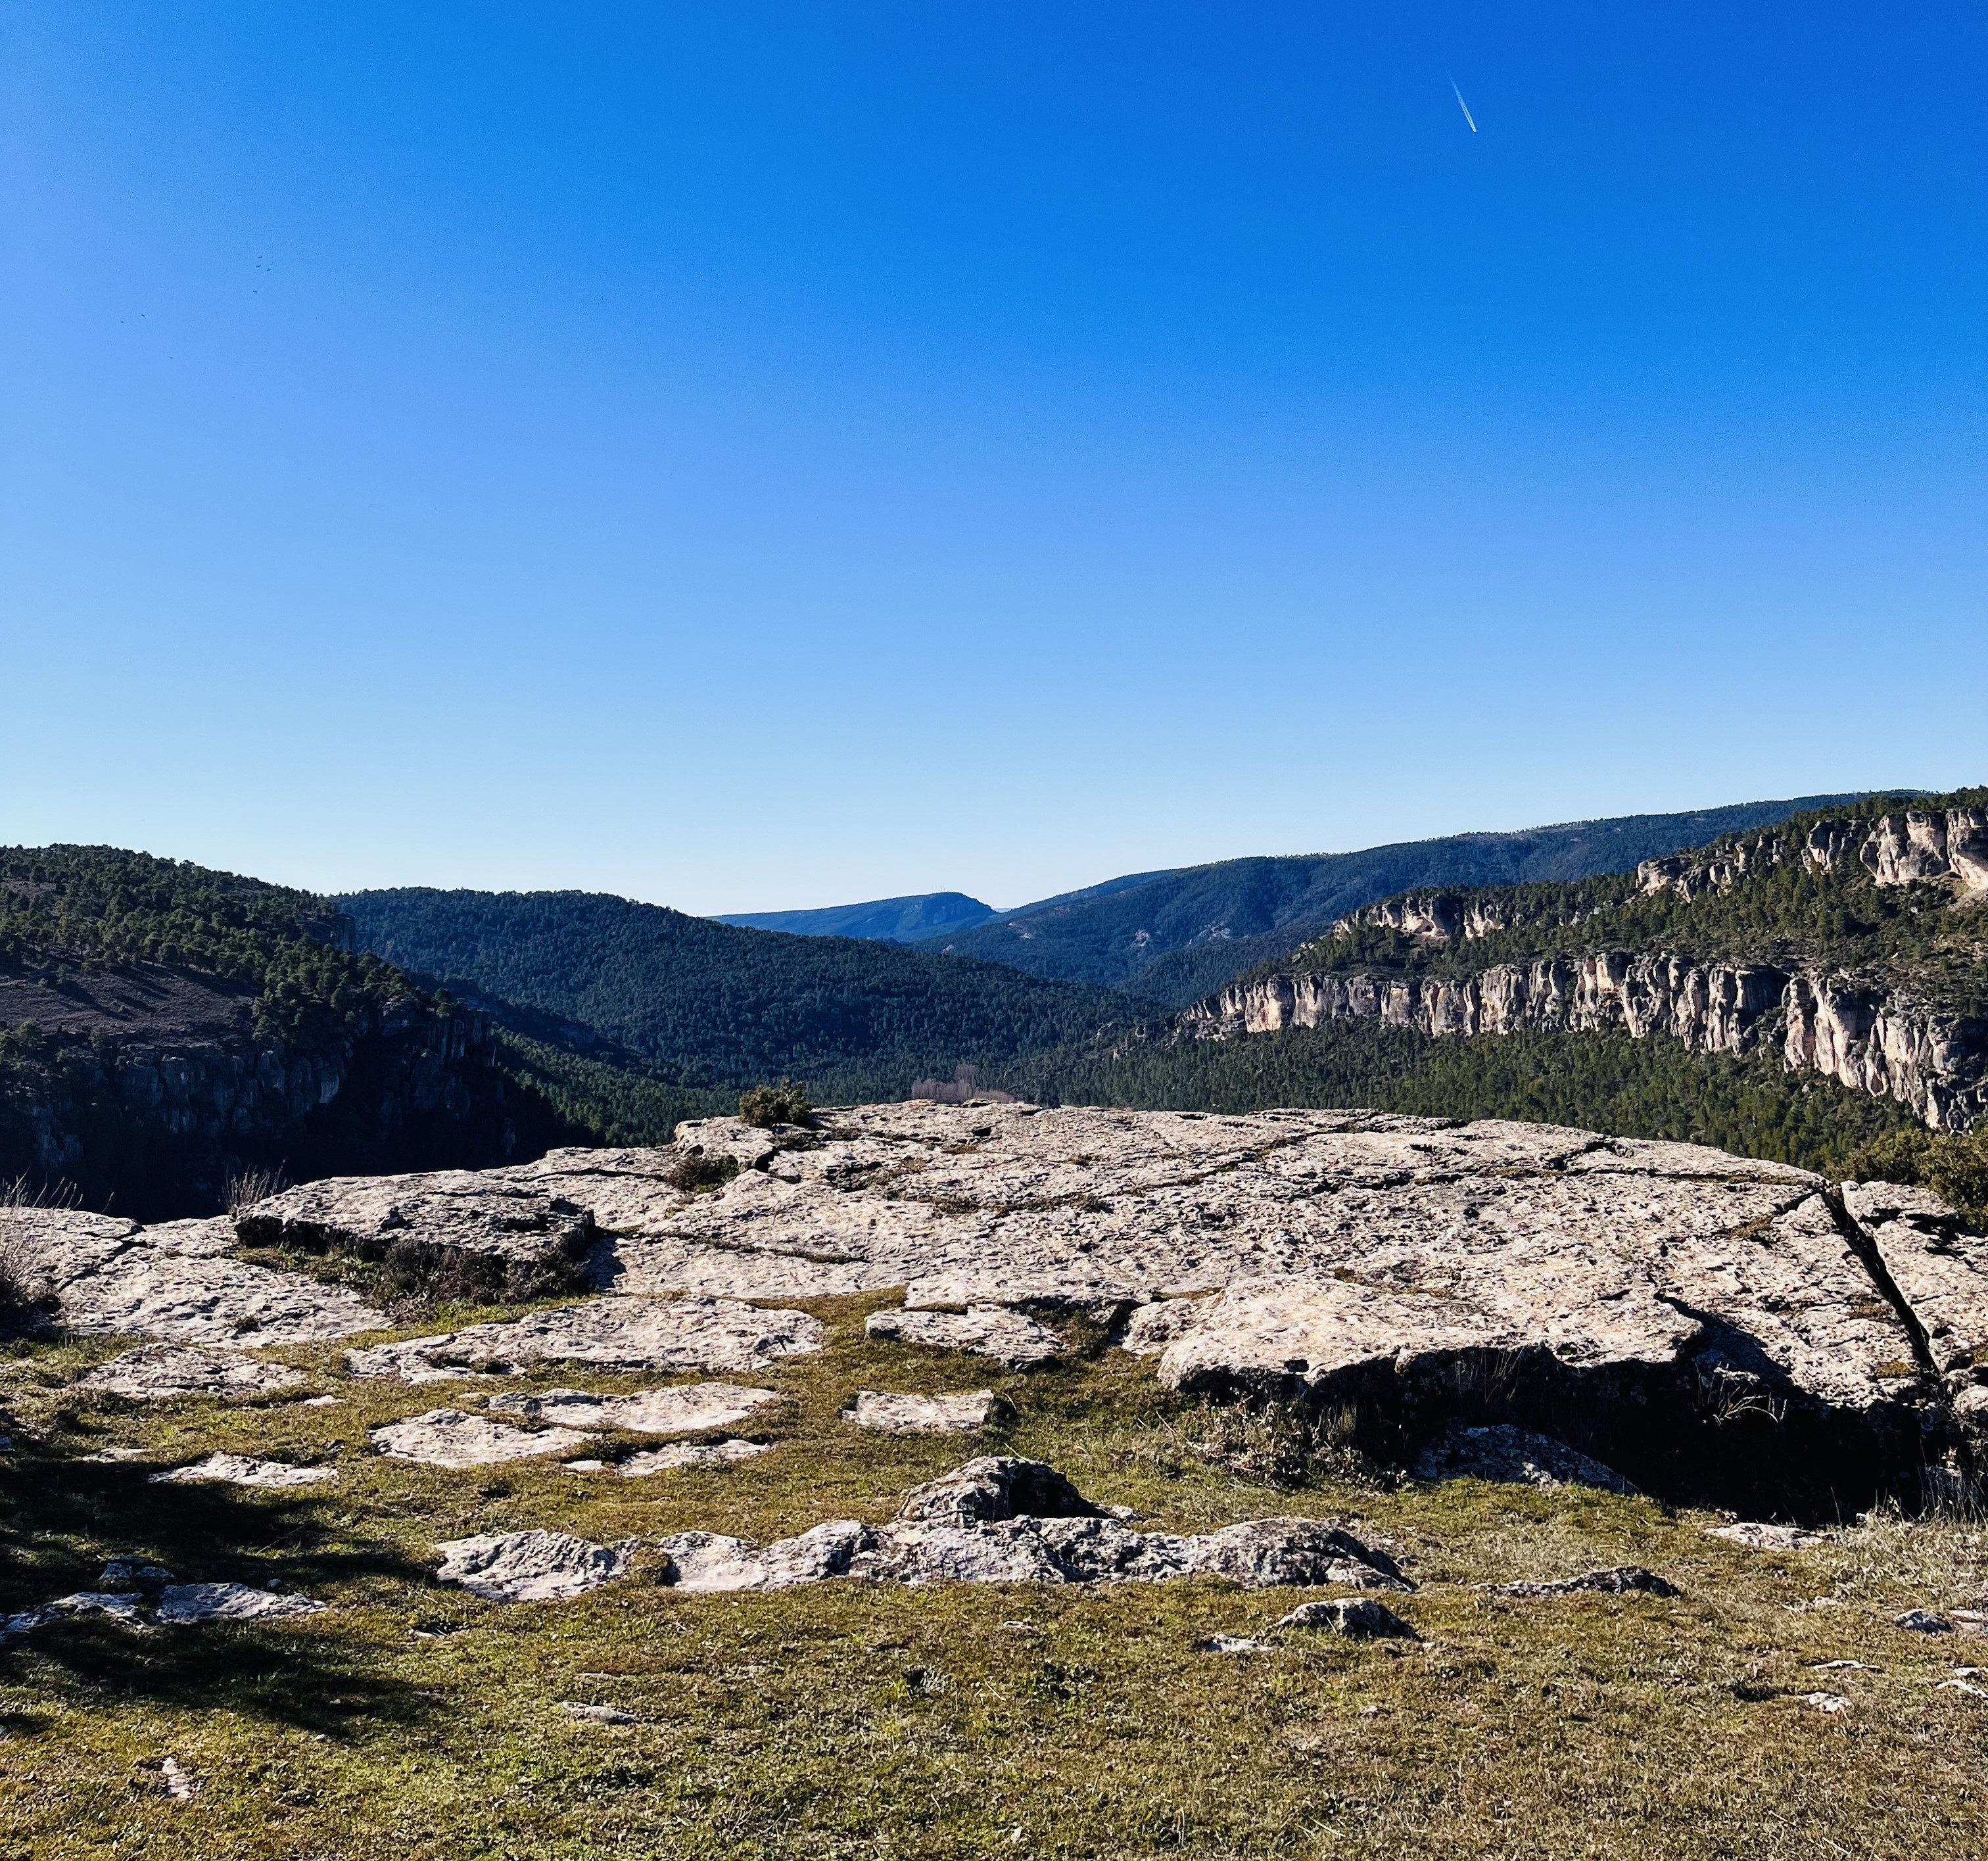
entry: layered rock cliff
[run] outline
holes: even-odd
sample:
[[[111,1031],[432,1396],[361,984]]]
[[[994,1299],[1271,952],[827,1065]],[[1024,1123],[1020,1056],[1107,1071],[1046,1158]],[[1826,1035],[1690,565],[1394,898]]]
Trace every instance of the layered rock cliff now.
[[[1964,1129],[1988,1110],[1988,1018],[1979,1012],[1983,979],[1980,946],[1946,935],[1942,919],[1973,924],[1988,892],[1988,808],[1973,805],[1799,822],[1641,866],[1634,878],[1575,897],[1549,887],[1402,895],[1341,921],[1330,937],[1297,953],[1290,968],[1242,979],[1181,1018],[1185,1033],[1217,1039],[1345,1021],[1371,1021],[1437,1037],[1467,1037],[1529,1028],[1668,1036],[1705,1054],[1777,1050],[1790,1071],[1814,1070],[1859,1091],[1905,1103],[1933,1130]],[[1897,937],[1855,963],[1827,961],[1865,927],[1854,915],[1859,892],[1831,874],[1888,891],[1923,887],[1904,919],[1922,947],[1900,957]],[[1767,914],[1696,928],[1707,911],[1675,909],[1725,899],[1776,873],[1809,882],[1787,933]],[[1562,946],[1553,953],[1469,968],[1459,961],[1466,947],[1492,940],[1505,949],[1528,939]],[[1827,947],[1805,934],[1812,918],[1831,910],[1841,934]],[[1682,947],[1688,941],[1727,947],[1756,942],[1758,956],[1710,956]],[[1637,947],[1627,937],[1662,935],[1670,947]],[[1388,959],[1368,968],[1360,958],[1371,949]]]

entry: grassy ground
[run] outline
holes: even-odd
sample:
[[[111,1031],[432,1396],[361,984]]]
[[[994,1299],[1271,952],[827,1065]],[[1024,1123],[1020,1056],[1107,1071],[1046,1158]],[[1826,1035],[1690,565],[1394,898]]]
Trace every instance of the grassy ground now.
[[[888,1517],[903,1489],[975,1451],[972,1444],[860,1435],[836,1418],[854,1389],[965,1390],[989,1381],[986,1364],[864,1339],[861,1301],[830,1301],[830,1349],[770,1373],[786,1400],[752,1419],[775,1451],[727,1470],[626,1481],[536,1461],[454,1473],[380,1459],[364,1430],[452,1400],[466,1386],[347,1383],[334,1349],[284,1353],[344,1405],[132,1405],[77,1393],[73,1380],[109,1346],[18,1346],[0,1373],[17,1450],[0,1463],[0,1609],[92,1586],[107,1555],[142,1552],[190,1580],[277,1581],[336,1606],[299,1625],[131,1632],[81,1620],[53,1625],[0,1653],[0,1856],[448,1861],[604,1856],[1954,1856],[1988,1851],[1988,1702],[1935,1687],[1958,1663],[1988,1662],[1988,1638],[1916,1636],[1891,1626],[1898,1610],[1976,1601],[1988,1583],[1988,1537],[1951,1523],[1866,1521],[1817,1552],[1764,1555],[1725,1545],[1650,1501],[1459,1483],[1433,1489],[1320,1480],[1283,1489],[1209,1465],[1196,1451],[1203,1419],[1157,1390],[1149,1364],[1104,1350],[1066,1370],[994,1380],[1016,1412],[989,1444],[1050,1460],[1091,1495],[1178,1529],[1293,1511],[1344,1516],[1407,1559],[1420,1590],[1398,1602],[1419,1642],[1365,1645],[1302,1633],[1253,1656],[1196,1653],[1202,1636],[1262,1633],[1298,1599],[1214,1586],[885,1590],[839,1582],[772,1596],[678,1596],[645,1572],[566,1604],[494,1606],[432,1582],[436,1541],[478,1531],[554,1526],[604,1541],[701,1526],[764,1539],[837,1516]],[[286,1492],[145,1484],[146,1466],[77,1461],[110,1446],[142,1448],[151,1469],[216,1449],[340,1464],[335,1485]],[[1500,1603],[1471,1586],[1638,1561],[1664,1572],[1683,1595]],[[167,1755],[205,1780],[191,1802],[162,1795],[150,1782]],[[560,1701],[609,1703],[640,1721],[617,1729],[573,1720]],[[659,1381],[567,1374],[522,1381],[629,1390]],[[1797,1697],[1820,1689],[1848,1696],[1848,1711],[1825,1717]],[[1848,1657],[1877,1670],[1817,1670]]]

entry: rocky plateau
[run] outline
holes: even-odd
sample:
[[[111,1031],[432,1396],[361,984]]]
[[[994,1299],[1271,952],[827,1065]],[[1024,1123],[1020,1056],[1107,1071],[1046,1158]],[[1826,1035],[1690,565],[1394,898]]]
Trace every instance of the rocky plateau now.
[[[819,1129],[759,1130],[725,1118],[685,1125],[670,1147],[553,1153],[533,1164],[438,1177],[346,1179],[275,1197],[238,1219],[241,1238],[373,1256],[384,1238],[592,1290],[511,1320],[350,1348],[348,1374],[418,1384],[557,1367],[605,1373],[749,1372],[821,1347],[827,1322],[802,1306],[854,1293],[898,1296],[867,1318],[871,1335],[980,1356],[1017,1370],[1112,1346],[1148,1357],[1162,1386],[1222,1403],[1310,1413],[1379,1458],[1433,1472],[1464,1450],[1537,1482],[1582,1481],[1785,1511],[1919,1498],[1976,1478],[1988,1406],[1988,1245],[1925,1191],[1844,1184],[1687,1145],[1614,1140],[1554,1127],[1311,1110],[1228,1116],[915,1102],[825,1113]],[[141,1228],[97,1215],[43,1212],[33,1219],[57,1322],[150,1338],[86,1378],[93,1388],[140,1400],[299,1394],[304,1379],[267,1349],[390,1329],[387,1316],[340,1285],[234,1257],[225,1221]],[[455,1464],[570,1450],[601,1427],[668,1434],[734,1424],[766,1397],[756,1388],[709,1384],[600,1397],[578,1388],[408,1416],[374,1445]],[[916,1430],[972,1427],[982,1398],[933,1407],[866,1391],[850,1415],[859,1425]],[[719,1155],[741,1167],[718,1187],[685,1190],[685,1161]]]

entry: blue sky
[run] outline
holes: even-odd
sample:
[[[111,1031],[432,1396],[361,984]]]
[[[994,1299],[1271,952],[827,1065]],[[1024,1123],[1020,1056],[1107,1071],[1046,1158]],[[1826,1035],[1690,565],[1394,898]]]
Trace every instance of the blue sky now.
[[[0,3],[0,841],[112,841],[326,890],[406,883],[607,889],[700,910],[771,909],[953,887],[1005,905],[1140,868],[1826,789],[1988,780],[1988,336],[1983,117],[1988,20],[1978,7],[931,5],[75,5]]]

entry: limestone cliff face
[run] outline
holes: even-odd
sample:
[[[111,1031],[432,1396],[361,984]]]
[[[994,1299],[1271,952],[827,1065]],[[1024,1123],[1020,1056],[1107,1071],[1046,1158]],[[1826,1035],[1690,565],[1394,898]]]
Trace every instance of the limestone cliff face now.
[[[1875,883],[1886,887],[1956,879],[1966,893],[1988,890],[1988,809],[1964,807],[1942,810],[1909,811],[1864,819],[1827,820],[1814,825],[1797,848],[1777,832],[1766,833],[1727,846],[1645,862],[1637,869],[1640,890],[1645,893],[1674,889],[1687,900],[1709,890],[1727,891],[1750,873],[1798,857],[1817,870],[1830,871],[1852,860],[1863,865]]]
[[[1964,1128],[1988,1109],[1988,1032],[1863,992],[1849,983],[1759,964],[1698,964],[1672,956],[1601,952],[1576,958],[1496,965],[1463,979],[1339,973],[1276,974],[1236,985],[1182,1017],[1183,1031],[1199,1037],[1219,1039],[1320,1025],[1334,1020],[1371,1020],[1435,1036],[1471,1036],[1530,1028],[1670,1036],[1699,1052],[1739,1054],[1777,1043],[1790,1070],[1815,1069],[1857,1090],[1898,1099],[1936,1130]]]
[[[1964,895],[1988,890],[1988,808],[1965,807],[1821,822],[1797,843],[1774,829],[1713,846],[1641,863],[1637,870],[1638,890],[1643,895],[1670,890],[1686,901],[1708,893],[1727,892],[1751,876],[1799,859],[1817,871],[1833,870],[1848,862],[1861,863],[1879,887],[1957,880]],[[1412,893],[1381,901],[1334,924],[1333,936],[1363,924],[1390,929],[1432,944],[1472,941],[1511,927],[1511,912],[1496,894]]]
[[[1210,1039],[1364,1019],[1438,1036],[1467,1037],[1529,1028],[1666,1035],[1707,1054],[1777,1049],[1790,1071],[1814,1070],[1857,1090],[1905,1103],[1933,1130],[1963,1129],[1988,1111],[1988,1029],[1977,1015],[1780,954],[1769,961],[1703,961],[1667,953],[1607,949],[1608,906],[1584,909],[1579,917],[1533,917],[1541,906],[1519,888],[1476,892],[1408,893],[1378,903],[1335,925],[1333,937],[1298,954],[1292,972],[1242,981],[1182,1017],[1183,1032]],[[1770,829],[1638,866],[1634,895],[1671,893],[1687,904],[1798,862],[1815,873],[1858,869],[1879,887],[1944,887],[1955,905],[1973,904],[1988,888],[1988,807],[1959,806],[1816,821],[1797,829]],[[1499,932],[1592,922],[1598,948],[1587,954],[1489,964],[1465,977],[1307,968],[1307,956],[1330,962],[1332,941],[1365,927],[1384,929],[1434,949],[1468,944]]]

